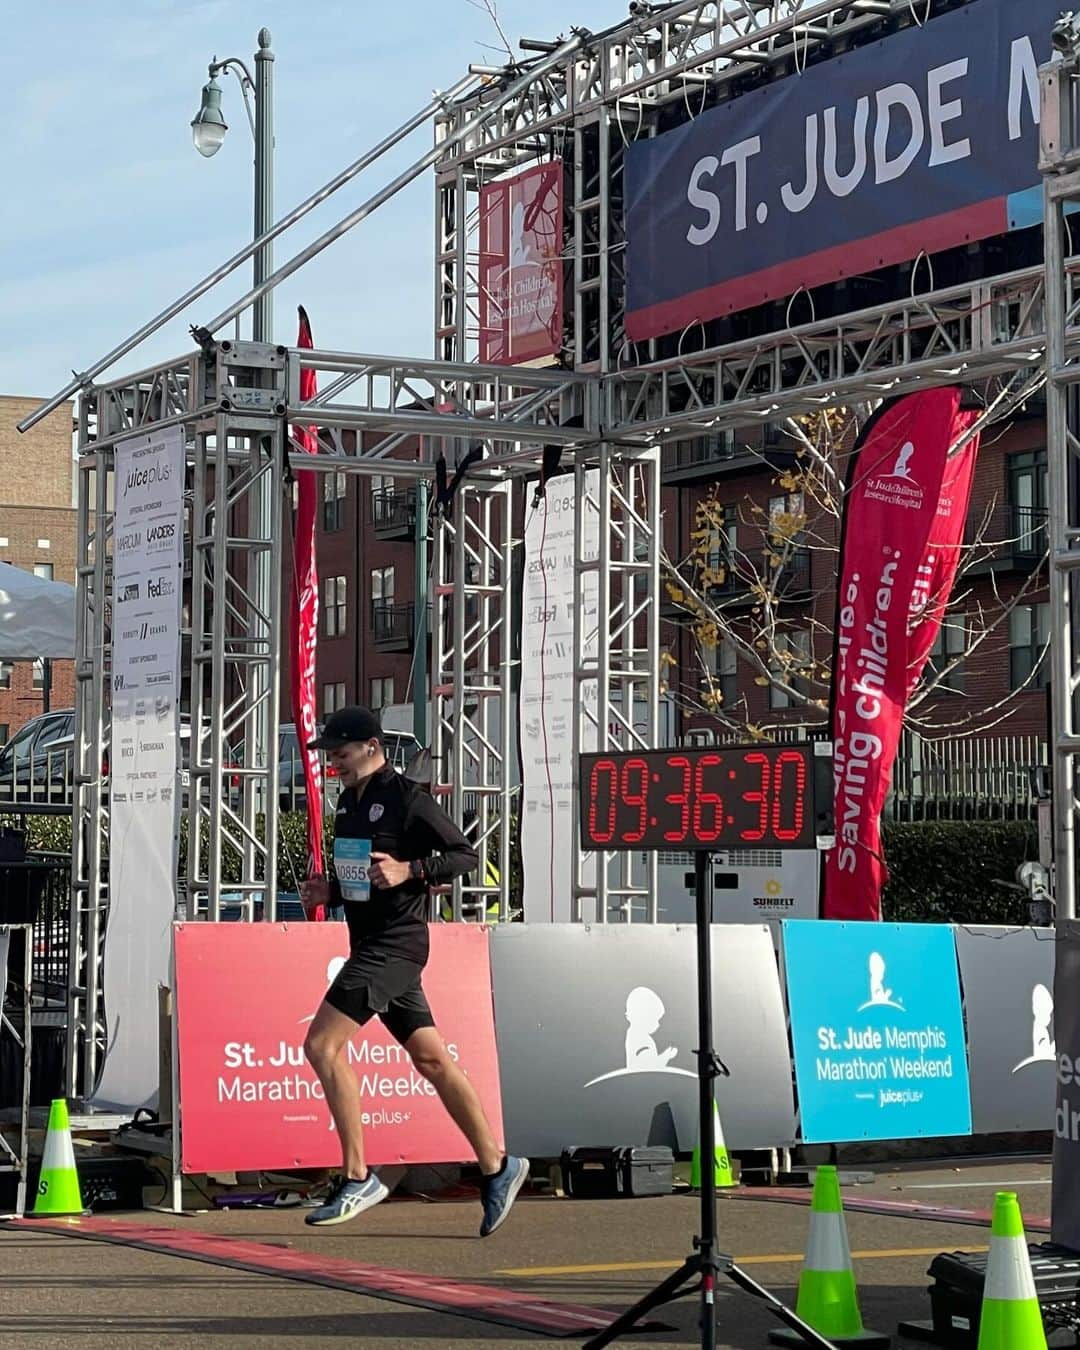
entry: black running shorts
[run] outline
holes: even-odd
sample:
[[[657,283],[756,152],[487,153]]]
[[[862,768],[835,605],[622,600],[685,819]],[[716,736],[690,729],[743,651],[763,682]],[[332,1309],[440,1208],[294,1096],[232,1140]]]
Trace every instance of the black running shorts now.
[[[436,1025],[421,984],[422,964],[400,957],[369,952],[350,956],[327,991],[324,1001],[361,1026],[377,1015],[399,1043],[404,1044],[415,1031]]]

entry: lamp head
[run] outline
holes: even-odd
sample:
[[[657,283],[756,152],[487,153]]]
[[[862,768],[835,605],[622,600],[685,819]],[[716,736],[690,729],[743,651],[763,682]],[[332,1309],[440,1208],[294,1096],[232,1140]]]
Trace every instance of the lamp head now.
[[[205,157],[210,157],[216,153],[223,141],[228,128],[221,110],[221,90],[215,78],[212,76],[203,87],[200,108],[191,124],[195,148]]]

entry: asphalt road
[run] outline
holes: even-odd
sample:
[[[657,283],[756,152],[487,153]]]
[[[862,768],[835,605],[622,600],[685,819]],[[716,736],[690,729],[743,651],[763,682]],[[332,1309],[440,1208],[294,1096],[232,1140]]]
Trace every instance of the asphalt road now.
[[[123,1247],[27,1229],[0,1226],[0,1348],[76,1347],[83,1349],[210,1346],[329,1347],[350,1339],[374,1350],[403,1350],[407,1347],[524,1349],[557,1340],[356,1294]],[[524,1195],[507,1225],[489,1240],[478,1240],[479,1205],[474,1201],[391,1200],[350,1224],[326,1231],[305,1228],[302,1211],[220,1211],[188,1216],[132,1215],[134,1222],[168,1224],[346,1259],[530,1292],[540,1298],[619,1309],[632,1302],[683,1260],[697,1228],[697,1200],[683,1195],[643,1200],[587,1201]],[[985,1247],[989,1234],[976,1227],[848,1212],[847,1221],[865,1324],[893,1335],[897,1350],[914,1350],[914,1344],[894,1337],[899,1320],[929,1317],[927,1266],[937,1252]],[[991,1206],[995,1189],[1017,1188],[1024,1213],[1046,1215],[1050,1204],[1048,1163],[1005,1160],[875,1173],[874,1181],[848,1188],[849,1194],[980,1209]],[[724,1198],[718,1208],[722,1244],[751,1276],[793,1307],[809,1218],[806,1207]],[[759,1348],[777,1321],[763,1304],[724,1280],[717,1300],[721,1345],[729,1350]],[[670,1304],[659,1316],[674,1330],[635,1336],[626,1345],[698,1346],[695,1299]]]

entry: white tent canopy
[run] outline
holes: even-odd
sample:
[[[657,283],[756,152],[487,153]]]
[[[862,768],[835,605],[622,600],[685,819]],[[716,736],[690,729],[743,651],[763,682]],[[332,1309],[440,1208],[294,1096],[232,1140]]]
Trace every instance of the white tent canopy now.
[[[73,659],[75,652],[75,588],[66,583],[47,580],[8,563],[0,563],[0,660]]]

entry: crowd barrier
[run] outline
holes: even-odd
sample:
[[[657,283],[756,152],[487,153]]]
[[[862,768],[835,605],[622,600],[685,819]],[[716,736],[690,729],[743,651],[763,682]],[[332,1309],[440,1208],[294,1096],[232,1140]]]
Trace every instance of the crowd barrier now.
[[[772,925],[713,926],[714,1044],[730,1074],[716,1083],[727,1146],[744,1151],[808,1143],[1053,1130],[1055,1107],[1054,1018],[1054,930],[791,921]],[[662,1144],[687,1154],[697,1141],[695,930],[686,926],[505,925],[493,928],[438,924],[431,928],[432,952],[424,984],[444,1035],[516,1152],[551,1158],[568,1146]],[[183,1129],[177,1160],[183,1172],[332,1165],[338,1160],[337,1143],[319,1087],[301,1047],[312,1014],[347,947],[343,924],[211,924],[175,925],[176,1057]],[[468,1161],[468,1146],[402,1052],[377,1022],[357,1036],[350,1054],[362,1081],[370,1157],[375,1164]]]

